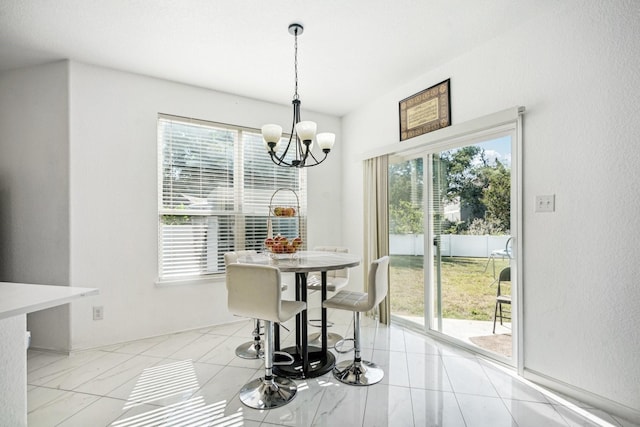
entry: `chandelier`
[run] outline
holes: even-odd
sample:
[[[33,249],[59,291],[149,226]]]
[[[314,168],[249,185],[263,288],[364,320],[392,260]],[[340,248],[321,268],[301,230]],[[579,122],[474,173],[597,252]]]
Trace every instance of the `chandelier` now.
[[[316,133],[317,125],[314,121],[301,121],[300,110],[301,102],[298,93],[298,60],[297,56],[298,46],[297,39],[303,32],[303,26],[296,23],[289,25],[288,30],[295,38],[294,49],[295,89],[293,100],[293,122],[288,142],[281,154],[277,153],[281,145],[282,127],[276,124],[267,124],[262,127],[262,135],[271,160],[278,166],[299,168],[315,166],[323,162],[333,146],[335,141],[335,133]],[[321,159],[316,158],[312,151],[314,138],[324,155]],[[285,159],[290,150],[295,150],[295,158],[287,162]]]

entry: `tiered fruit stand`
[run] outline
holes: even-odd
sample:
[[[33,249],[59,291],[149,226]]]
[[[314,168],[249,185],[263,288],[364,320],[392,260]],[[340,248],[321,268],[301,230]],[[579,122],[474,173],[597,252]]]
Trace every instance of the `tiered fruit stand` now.
[[[299,197],[293,189],[287,188],[280,188],[273,193],[270,200],[269,209],[269,214],[267,220],[267,237],[265,240],[265,246],[268,251],[274,254],[292,254],[302,247],[301,231],[300,208]],[[284,236],[279,233],[274,237],[273,230],[274,221],[277,221],[279,226],[286,221],[296,221],[297,236]],[[277,202],[281,199],[284,199],[282,192],[291,192],[295,197],[295,206],[292,206],[290,202]]]

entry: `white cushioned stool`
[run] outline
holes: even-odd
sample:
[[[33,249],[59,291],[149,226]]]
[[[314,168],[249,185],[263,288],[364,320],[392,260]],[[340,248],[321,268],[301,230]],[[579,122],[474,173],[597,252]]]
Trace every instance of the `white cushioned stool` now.
[[[263,344],[260,335],[260,319],[254,319],[254,328],[252,332],[253,340],[242,344],[236,348],[235,352],[238,357],[249,359],[257,359],[263,357]],[[225,267],[238,262],[238,257],[256,254],[258,253],[254,250],[246,250],[244,251],[229,252],[224,254]]]
[[[388,288],[388,271],[389,257],[385,256],[372,262],[369,272],[367,292],[341,291],[323,303],[323,307],[354,311],[354,359],[341,362],[336,365],[333,370],[334,377],[345,384],[364,386],[374,384],[382,380],[385,372],[372,362],[361,360],[360,351],[360,313],[372,310],[386,297]]]
[[[236,348],[235,352],[237,356],[246,359],[257,359],[263,357],[263,343],[260,337],[261,333],[261,328],[260,319],[254,319],[254,328],[252,332],[253,340],[242,344]],[[224,254],[225,268],[230,264],[237,263],[239,258],[253,255],[257,255],[257,251],[253,250],[241,250],[243,251],[228,252]],[[288,286],[284,283],[281,287],[283,291],[287,290]]]
[[[228,308],[232,314],[260,319],[265,322],[264,350],[265,376],[254,380],[244,385],[240,390],[239,397],[243,404],[256,409],[268,409],[283,406],[294,398],[297,392],[297,387],[294,381],[273,375],[274,335],[274,322],[279,323],[287,321],[306,308],[306,303],[302,301],[289,301],[281,300],[281,278],[280,271],[274,267],[261,265],[243,264],[229,264],[227,268],[226,283],[228,294]]]

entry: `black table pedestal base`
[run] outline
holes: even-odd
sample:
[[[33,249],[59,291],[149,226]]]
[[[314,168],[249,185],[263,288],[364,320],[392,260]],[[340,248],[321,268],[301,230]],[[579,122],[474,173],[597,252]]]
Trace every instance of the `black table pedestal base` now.
[[[273,373],[276,375],[294,379],[313,378],[321,376],[332,370],[335,364],[335,356],[330,352],[323,353],[321,348],[315,347],[308,347],[308,360],[309,365],[305,372],[303,368],[303,362],[302,355],[298,353],[297,348],[294,346],[280,350],[290,354],[294,359],[294,363],[290,365],[280,365],[273,366]],[[275,362],[288,359],[276,355]]]

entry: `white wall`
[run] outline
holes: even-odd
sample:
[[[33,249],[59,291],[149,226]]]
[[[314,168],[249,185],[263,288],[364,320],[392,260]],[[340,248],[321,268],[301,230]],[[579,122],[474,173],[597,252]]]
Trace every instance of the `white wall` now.
[[[276,105],[137,75],[71,62],[70,71],[70,146],[71,284],[100,288],[100,295],[86,302],[72,304],[72,348],[86,348],[235,320],[226,310],[226,291],[224,282],[158,288],[154,283],[157,277],[157,116],[159,112],[257,128],[268,122],[281,123],[285,128],[290,125],[291,110],[287,103],[287,94],[283,94],[283,106]],[[319,129],[334,130],[337,135],[336,151],[321,167],[309,169],[309,246],[341,241],[341,228],[332,215],[340,200],[341,165],[339,160],[341,124],[338,118],[308,113],[303,107],[304,119],[317,120]],[[92,305],[104,305],[104,321],[92,321]]]
[[[344,164],[343,221],[346,242],[362,242],[362,217],[352,212],[362,212],[362,200],[351,196],[362,192],[362,156],[372,148],[398,142],[398,101],[447,78],[451,78],[453,124],[459,123],[521,104],[527,108],[524,124],[524,244],[522,265],[524,270],[524,362],[527,377],[550,381],[554,386],[640,418],[640,364],[636,363],[640,348],[640,284],[640,264],[635,260],[640,239],[639,210],[640,161],[638,103],[640,92],[640,5],[633,1],[581,1],[578,7],[559,4],[556,11],[476,49],[385,94],[344,118],[343,128],[346,147]],[[556,213],[534,214],[534,196],[541,194],[556,194]],[[619,235],[619,239],[607,239],[610,234]]]
[[[0,281],[62,285],[69,285],[69,174],[68,63],[64,61],[17,71],[0,73]],[[65,351],[69,345],[69,306],[61,306],[28,315],[28,326],[33,334],[33,346]]]
[[[96,287],[101,290],[98,297],[42,312],[29,316],[34,347],[67,350],[89,348],[235,320],[226,310],[225,282],[167,287],[157,287],[157,116],[159,112],[258,128],[264,123],[275,122],[289,127],[292,113],[287,94],[283,94],[283,105],[276,105],[194,87],[73,62],[63,62],[0,73],[0,199],[3,207],[0,211],[0,280]],[[303,106],[303,118],[317,121],[320,129],[335,131],[338,141],[328,161],[308,172],[309,246],[342,243],[340,216],[335,213],[341,201],[341,123],[339,118],[308,112]],[[93,305],[104,306],[104,321],[92,321]]]

